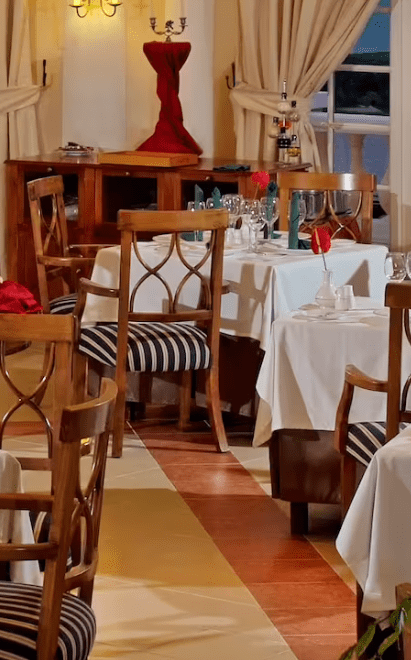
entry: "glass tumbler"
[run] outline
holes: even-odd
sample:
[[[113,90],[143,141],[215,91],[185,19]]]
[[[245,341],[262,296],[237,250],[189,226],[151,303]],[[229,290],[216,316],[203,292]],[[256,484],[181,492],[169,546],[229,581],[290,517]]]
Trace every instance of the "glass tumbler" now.
[[[384,271],[387,278],[391,281],[403,281],[405,278],[407,273],[406,268],[406,263],[405,254],[400,252],[388,252],[385,258]]]

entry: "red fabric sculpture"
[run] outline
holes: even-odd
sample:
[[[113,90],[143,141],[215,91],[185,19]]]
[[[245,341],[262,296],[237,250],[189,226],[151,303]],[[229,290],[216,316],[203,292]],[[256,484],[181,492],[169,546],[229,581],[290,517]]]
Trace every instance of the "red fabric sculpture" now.
[[[10,281],[5,281],[0,284],[0,313],[12,313],[16,314],[37,313],[41,312],[43,308],[38,303],[30,291],[25,287],[18,283]]]
[[[181,104],[178,96],[179,88],[179,72],[186,61],[191,49],[191,44],[187,42],[149,42],[144,44],[143,50],[148,60],[158,74],[157,81],[157,94],[161,102],[161,110],[154,134],[139,146],[137,150],[155,152],[178,153],[190,153],[201,154],[202,150],[183,126],[183,117]]]

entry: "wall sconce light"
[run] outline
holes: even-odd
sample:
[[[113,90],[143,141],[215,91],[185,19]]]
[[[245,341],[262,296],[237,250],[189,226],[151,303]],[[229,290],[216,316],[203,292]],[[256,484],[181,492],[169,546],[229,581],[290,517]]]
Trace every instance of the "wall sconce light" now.
[[[94,5],[99,4],[100,8],[105,16],[111,17],[115,15],[118,6],[119,6],[123,3],[119,0],[98,0],[98,3],[94,0],[73,0],[68,6],[75,8],[77,14],[80,18],[84,18]],[[113,9],[111,11],[106,9],[107,7],[111,7]]]

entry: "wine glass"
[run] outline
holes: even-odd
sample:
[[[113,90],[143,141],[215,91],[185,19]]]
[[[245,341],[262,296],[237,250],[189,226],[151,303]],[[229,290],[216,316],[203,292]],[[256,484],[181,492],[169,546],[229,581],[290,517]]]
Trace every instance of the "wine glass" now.
[[[409,279],[411,279],[411,252],[407,252],[406,256],[405,257],[405,262],[406,272],[408,276]]]
[[[258,234],[261,229],[265,226],[266,222],[264,215],[261,209],[261,204],[259,200],[253,200],[250,205],[248,217],[248,225],[250,233],[248,252],[259,253],[258,242]]]
[[[270,242],[273,227],[279,215],[279,200],[276,198],[261,197],[260,201],[261,207],[261,211],[266,225],[268,229],[268,239]]]
[[[404,253],[398,252],[388,252],[385,257],[384,270],[386,276],[388,280],[395,281],[403,281],[406,276],[406,262]]]
[[[298,205],[298,228],[300,229],[301,226],[305,220],[307,216],[307,204],[305,199],[306,198],[301,195],[299,196]]]
[[[226,194],[221,197],[221,201],[222,207],[227,209],[229,214],[229,223],[228,228],[226,232],[226,245],[229,246],[236,244],[234,232],[238,219],[240,215],[241,203],[241,196],[236,194]]]
[[[207,204],[203,201],[197,202],[193,201],[189,201],[187,204],[187,210],[194,211],[192,212],[199,210],[205,210]],[[194,239],[197,243],[197,241],[202,241],[203,239],[203,232],[201,231],[195,231],[194,234]]]

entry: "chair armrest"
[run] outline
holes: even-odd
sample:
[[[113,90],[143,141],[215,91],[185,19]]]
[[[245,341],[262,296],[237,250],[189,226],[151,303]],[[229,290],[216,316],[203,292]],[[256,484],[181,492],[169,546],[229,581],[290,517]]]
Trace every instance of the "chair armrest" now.
[[[91,243],[89,244],[72,244],[68,246],[68,252],[75,251],[80,252],[80,254],[89,252],[93,250],[94,257],[98,251],[103,248],[116,247],[116,244],[97,244]]]
[[[95,295],[113,298],[119,298],[119,288],[110,288],[96,283],[86,278],[80,278],[79,285],[79,292],[90,293]]]
[[[368,376],[354,365],[346,365],[345,378],[343,390],[337,410],[336,417],[334,437],[334,445],[336,450],[341,454],[345,454],[346,443],[348,432],[348,424],[349,413],[354,393],[354,388],[357,387],[371,391],[380,392],[388,392],[388,381],[384,381],[372,378]]]
[[[44,494],[33,492],[26,492],[24,493],[4,493],[0,495],[0,510],[6,509],[13,510],[43,511],[52,512],[53,497],[49,494]]]
[[[224,295],[230,293],[232,290],[232,284],[231,282],[227,280],[223,280],[222,283],[222,295]]]
[[[86,302],[86,297],[88,293],[99,296],[114,298],[119,298],[119,288],[110,288],[93,282],[86,278],[82,277],[79,281],[78,286],[77,301],[73,313],[74,316],[77,320],[80,328],[81,320]]]
[[[43,264],[46,266],[62,267],[69,268],[77,267],[92,266],[95,260],[94,257],[59,257],[40,255],[37,258],[38,262]]]

